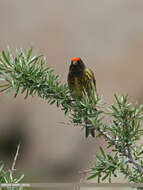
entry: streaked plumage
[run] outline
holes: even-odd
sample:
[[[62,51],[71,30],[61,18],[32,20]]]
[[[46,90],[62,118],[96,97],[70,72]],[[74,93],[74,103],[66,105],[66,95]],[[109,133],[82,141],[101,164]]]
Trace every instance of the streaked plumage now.
[[[80,58],[77,57],[72,59],[71,64],[69,69],[68,80],[68,85],[70,90],[71,90],[73,98],[82,98],[83,95],[88,95],[89,99],[91,98],[91,92],[93,89],[94,88],[96,92],[96,83],[95,79],[94,74],[91,69],[87,68],[83,62]],[[88,129],[86,126],[86,137],[88,137],[90,133],[93,137],[95,136],[94,131],[95,130]]]

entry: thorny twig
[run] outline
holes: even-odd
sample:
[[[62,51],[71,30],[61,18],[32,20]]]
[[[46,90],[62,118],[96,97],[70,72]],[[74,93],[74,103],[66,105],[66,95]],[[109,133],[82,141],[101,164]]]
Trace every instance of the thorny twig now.
[[[13,174],[16,169],[15,168],[16,163],[19,152],[20,148],[20,142],[17,147],[16,153],[14,158],[10,172],[11,179],[13,179]]]

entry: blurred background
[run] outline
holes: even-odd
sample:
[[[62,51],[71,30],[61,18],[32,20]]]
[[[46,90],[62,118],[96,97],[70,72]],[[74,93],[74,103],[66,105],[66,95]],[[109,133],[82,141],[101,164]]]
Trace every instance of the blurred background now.
[[[133,103],[137,100],[143,104],[143,6],[143,1],[137,0],[121,0],[117,1],[113,0],[74,0],[70,1],[64,0],[44,0],[40,1],[30,0],[0,0],[0,51],[5,50],[8,44],[13,51],[17,48],[27,48],[34,47],[34,51],[38,54],[43,54],[47,57],[48,63],[55,71],[56,73],[61,75],[62,82],[66,83],[69,65],[72,57],[79,56],[94,72],[96,77],[98,92],[103,95],[105,101],[109,106],[113,100],[114,93],[120,94],[128,92],[130,99]],[[89,168],[95,160],[95,153],[98,152],[99,145],[104,145],[104,140],[91,138],[85,139],[84,132],[81,128],[68,126],[61,123],[67,121],[62,111],[54,106],[48,105],[46,101],[37,97],[29,98],[26,101],[21,94],[15,99],[11,97],[9,100],[5,94],[0,94],[0,159],[4,162],[7,167],[10,167],[14,158],[16,147],[20,140],[21,146],[16,168],[18,173],[24,173],[26,182],[65,182],[78,181],[80,176],[77,172]]]

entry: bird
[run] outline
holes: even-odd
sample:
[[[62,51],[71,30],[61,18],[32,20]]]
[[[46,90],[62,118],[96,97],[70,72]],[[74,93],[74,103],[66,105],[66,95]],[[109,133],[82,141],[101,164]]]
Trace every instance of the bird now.
[[[73,59],[72,57],[71,63],[69,67],[69,71],[67,80],[68,82],[68,86],[71,92],[73,98],[76,99],[80,99],[85,95],[87,95],[90,101],[92,97],[92,93],[93,89],[96,93],[96,82],[95,77],[93,71],[86,66],[80,57],[74,57]],[[93,137],[95,137],[95,129],[90,129],[90,128],[86,126],[86,130],[85,134],[86,138],[90,135]],[[86,120],[87,122],[87,119]]]

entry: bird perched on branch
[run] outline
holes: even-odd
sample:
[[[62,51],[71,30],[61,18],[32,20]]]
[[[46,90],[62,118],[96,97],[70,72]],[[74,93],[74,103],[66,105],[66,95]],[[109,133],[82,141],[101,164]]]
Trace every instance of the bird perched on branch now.
[[[95,79],[94,74],[91,69],[88,68],[79,57],[76,57],[72,59],[71,64],[69,68],[68,79],[68,85],[70,90],[71,90],[73,98],[76,99],[80,99],[84,96],[82,95],[87,95],[90,101],[92,91],[95,90],[96,93],[96,83]],[[90,136],[88,135],[91,134],[94,138],[95,136],[94,129],[91,129],[86,126],[86,137]]]

